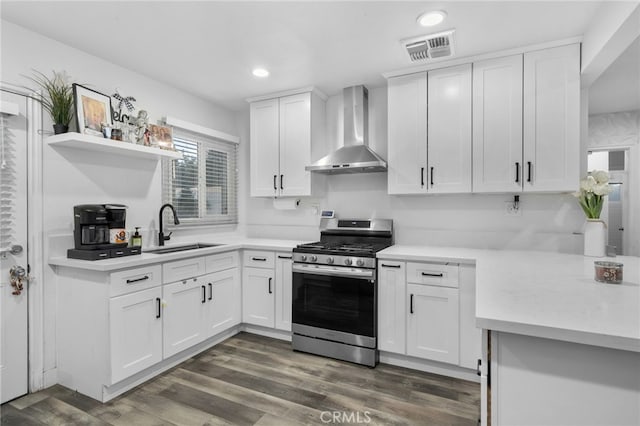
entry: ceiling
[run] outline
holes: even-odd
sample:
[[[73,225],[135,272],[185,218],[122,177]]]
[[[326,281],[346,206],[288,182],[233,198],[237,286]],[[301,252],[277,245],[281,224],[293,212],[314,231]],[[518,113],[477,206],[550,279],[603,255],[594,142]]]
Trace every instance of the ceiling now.
[[[84,51],[234,110],[246,107],[245,98],[277,91],[313,85],[329,95],[338,94],[343,87],[363,83],[371,87],[382,86],[386,83],[380,73],[412,66],[399,39],[455,28],[456,57],[461,57],[582,35],[603,1],[417,2],[390,1],[218,2],[210,1],[188,2],[103,2],[99,1],[69,2],[21,2],[4,0],[1,6],[2,18]],[[444,23],[428,29],[417,26],[417,15],[430,10],[444,10],[449,14]],[[255,66],[267,67],[272,74],[266,79],[258,79],[250,73]]]

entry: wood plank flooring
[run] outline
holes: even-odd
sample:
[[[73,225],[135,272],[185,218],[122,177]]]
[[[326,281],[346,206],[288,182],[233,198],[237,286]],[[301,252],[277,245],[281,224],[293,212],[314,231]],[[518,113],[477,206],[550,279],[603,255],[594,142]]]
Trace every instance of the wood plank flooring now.
[[[292,351],[289,342],[246,333],[241,333],[157,377],[104,404],[58,385],[0,406],[1,425],[229,425],[275,425],[280,426],[304,424],[440,425],[476,425],[479,414],[480,389],[477,383],[381,364],[374,369],[340,361]]]

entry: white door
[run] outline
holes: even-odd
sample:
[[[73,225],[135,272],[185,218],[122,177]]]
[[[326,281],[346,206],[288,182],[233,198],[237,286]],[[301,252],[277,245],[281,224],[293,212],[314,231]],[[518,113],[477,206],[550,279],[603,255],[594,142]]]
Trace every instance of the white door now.
[[[205,280],[190,279],[163,286],[163,296],[165,304],[163,311],[163,355],[165,359],[204,340],[203,325],[205,317],[206,293]]]
[[[274,328],[275,324],[274,311],[275,311],[274,288],[274,273],[273,269],[250,268],[244,268],[243,272],[242,289],[243,323],[252,324],[272,328]]]
[[[205,325],[206,330],[204,330],[205,338],[209,338],[234,326],[241,322],[241,285],[238,267],[206,275],[200,278],[206,283],[207,289],[207,309]]]
[[[471,64],[466,64],[428,72],[428,146],[427,155],[429,176],[428,181],[428,192],[435,193],[471,193],[471,152],[472,148],[471,129],[472,120],[471,115]]]
[[[305,166],[311,164],[311,93],[303,93],[279,98],[280,124],[279,159],[280,173],[278,180],[278,186],[281,196],[306,196],[311,195],[311,173],[305,170]]]
[[[407,354],[413,356],[449,363],[458,364],[459,358],[459,300],[458,289],[434,286],[407,284],[407,305],[409,309],[407,324]]]
[[[250,174],[250,192],[252,197],[266,196],[271,197],[278,194],[279,182],[279,101],[277,98],[251,103],[250,108],[250,163],[251,167]]]
[[[391,78],[388,81],[388,194],[413,194],[426,192],[427,144],[427,74],[423,72],[415,74]]]
[[[473,65],[473,192],[522,192],[522,158],[523,146],[522,136],[523,62],[522,54],[476,62]]]
[[[161,308],[162,288],[158,286],[152,288],[113,298],[110,301],[110,330],[111,352],[111,383],[115,383],[161,361],[163,357],[162,336],[162,312]]]
[[[291,254],[278,253],[276,261],[275,274],[275,327],[280,330],[291,331],[292,303],[292,258]]]
[[[26,98],[9,92],[2,91],[2,113],[0,118],[0,250],[6,254],[0,256],[0,314],[1,318],[0,335],[0,404],[28,393],[28,284],[23,280],[23,288],[19,295],[16,288],[11,285],[10,272],[13,267],[15,272],[21,268],[28,270],[27,249],[27,153],[28,127]],[[4,252],[14,246],[22,246],[22,251]]]
[[[579,182],[580,144],[580,44],[573,44],[524,54],[524,165],[524,191],[576,191]]]
[[[378,283],[378,348],[385,351],[403,354],[405,354],[406,320],[406,295],[405,297],[406,286],[405,263],[385,260],[380,260],[378,263],[379,278]]]

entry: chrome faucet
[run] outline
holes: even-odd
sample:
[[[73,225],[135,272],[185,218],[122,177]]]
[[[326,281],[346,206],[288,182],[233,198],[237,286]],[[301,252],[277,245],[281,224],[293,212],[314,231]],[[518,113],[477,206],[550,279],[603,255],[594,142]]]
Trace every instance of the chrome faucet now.
[[[167,203],[161,206],[159,213],[159,223],[158,246],[164,246],[164,242],[170,239],[172,232],[169,233],[166,237],[163,232],[163,211],[166,207],[170,208],[173,214],[174,220],[174,224],[176,225],[180,224],[175,208],[172,204]]]

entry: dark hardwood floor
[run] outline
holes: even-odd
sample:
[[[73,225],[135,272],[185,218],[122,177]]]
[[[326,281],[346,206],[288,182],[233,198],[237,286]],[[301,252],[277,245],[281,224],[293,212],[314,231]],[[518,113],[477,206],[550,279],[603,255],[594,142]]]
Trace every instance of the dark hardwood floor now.
[[[479,417],[479,384],[382,364],[373,369],[348,363],[291,351],[290,343],[247,333],[241,333],[105,404],[98,402],[59,385],[5,404],[1,407],[1,425],[233,425],[356,424],[401,425],[476,425]]]

